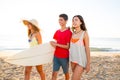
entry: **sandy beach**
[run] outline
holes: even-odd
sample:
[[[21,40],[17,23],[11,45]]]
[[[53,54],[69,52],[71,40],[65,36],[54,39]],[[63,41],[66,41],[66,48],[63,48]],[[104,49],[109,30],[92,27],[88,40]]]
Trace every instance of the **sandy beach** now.
[[[86,74],[87,73],[83,73],[82,80],[120,80],[120,53],[112,52],[91,52],[91,68],[90,72]],[[22,66],[11,64],[8,63],[4,61],[5,54],[2,52],[0,52],[0,58],[1,56],[0,61],[0,80],[24,80],[24,67]],[[42,65],[44,66],[44,70],[46,74],[46,80],[51,80],[52,70],[52,63],[50,63]],[[40,80],[39,76],[34,66],[31,73],[31,80]],[[58,79],[56,80],[64,80],[64,76],[62,71],[61,68],[58,75]],[[69,67],[70,75],[72,74],[72,73],[70,68]]]

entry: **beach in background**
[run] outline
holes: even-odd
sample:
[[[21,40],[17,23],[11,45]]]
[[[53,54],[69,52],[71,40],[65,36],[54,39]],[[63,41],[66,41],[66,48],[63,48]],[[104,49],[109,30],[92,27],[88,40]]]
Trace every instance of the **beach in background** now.
[[[82,77],[82,80],[120,80],[119,73],[120,75],[120,45],[119,47],[120,42],[120,38],[93,38],[91,39],[90,40],[91,58],[91,69],[89,73],[87,74],[85,74],[85,71]],[[24,80],[24,66],[16,65],[5,62],[4,59],[17,53],[27,49],[29,48],[28,45],[29,44],[20,44],[16,45],[17,43],[15,45],[16,39],[12,38],[13,39],[5,37],[4,37],[2,41],[0,43],[1,43],[0,48],[0,80]],[[50,80],[52,75],[52,63],[47,63],[49,64],[44,64],[44,70],[46,74],[46,80]],[[34,66],[31,73],[31,80],[39,80],[39,76]],[[60,68],[60,71],[58,75],[58,80],[64,80],[64,76],[62,71]],[[69,67],[70,75],[72,74],[71,69]],[[15,38],[17,38],[16,36]],[[24,41],[23,43],[25,43]]]

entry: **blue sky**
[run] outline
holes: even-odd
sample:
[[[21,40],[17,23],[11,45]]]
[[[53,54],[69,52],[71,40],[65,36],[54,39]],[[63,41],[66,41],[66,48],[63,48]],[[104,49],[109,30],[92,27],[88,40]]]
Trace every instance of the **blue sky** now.
[[[22,19],[30,19],[34,18],[34,19],[38,20],[40,27],[42,30],[43,39],[47,41],[48,41],[51,39],[52,39],[53,34],[56,29],[60,28],[58,22],[58,15],[62,13],[64,13],[68,14],[69,18],[69,20],[67,26],[71,26],[71,20],[74,15],[78,14],[82,15],[85,21],[88,32],[90,37],[115,37],[120,38],[120,15],[120,4],[119,6],[120,0],[0,0],[0,36],[12,36],[12,38],[17,38],[16,40],[21,39],[19,40],[23,41],[27,39],[27,30],[22,23]]]

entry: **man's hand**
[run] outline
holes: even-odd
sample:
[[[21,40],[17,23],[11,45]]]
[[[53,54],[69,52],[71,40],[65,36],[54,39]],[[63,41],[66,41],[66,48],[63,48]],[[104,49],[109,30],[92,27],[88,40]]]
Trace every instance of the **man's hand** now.
[[[50,44],[55,48],[57,45],[58,44],[54,41],[50,41]]]

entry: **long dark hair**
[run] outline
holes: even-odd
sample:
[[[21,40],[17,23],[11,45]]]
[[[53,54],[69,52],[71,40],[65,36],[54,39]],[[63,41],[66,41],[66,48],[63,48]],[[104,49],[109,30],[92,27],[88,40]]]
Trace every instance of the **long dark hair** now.
[[[80,26],[80,27],[83,31],[87,31],[87,28],[86,28],[84,20],[82,16],[80,15],[76,15],[73,17],[72,21],[74,18],[74,17],[78,17],[79,19],[82,23]],[[73,27],[72,28],[73,33],[75,31]]]

